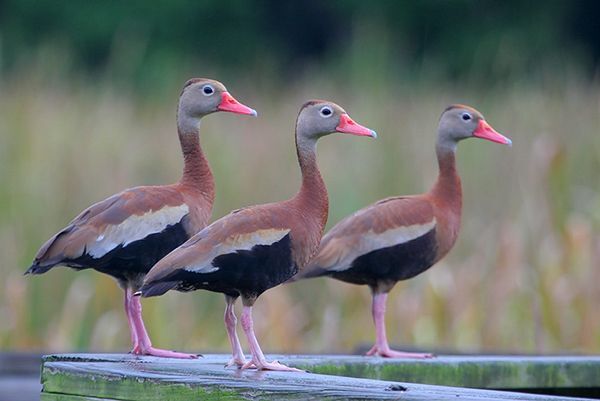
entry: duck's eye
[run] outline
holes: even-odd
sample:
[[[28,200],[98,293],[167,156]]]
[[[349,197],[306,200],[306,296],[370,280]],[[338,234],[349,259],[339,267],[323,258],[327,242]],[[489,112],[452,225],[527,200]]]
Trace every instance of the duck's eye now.
[[[213,94],[214,92],[214,88],[210,85],[206,84],[208,85],[206,85],[202,87],[202,91],[205,96],[209,96]]]
[[[461,116],[464,121],[468,121],[472,119],[472,116],[468,113],[463,113]]]
[[[325,106],[320,109],[320,114],[324,117],[326,118],[331,116],[333,113],[332,109],[330,107],[326,106]]]

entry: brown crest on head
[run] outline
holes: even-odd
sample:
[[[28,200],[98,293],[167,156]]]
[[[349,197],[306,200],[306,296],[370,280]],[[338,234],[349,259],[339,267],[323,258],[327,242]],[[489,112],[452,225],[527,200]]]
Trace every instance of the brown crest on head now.
[[[462,104],[452,104],[447,107],[444,110],[441,114],[439,118],[447,112],[454,109],[464,109],[481,117],[482,117],[480,112],[479,112],[475,109],[469,106]]]
[[[191,78],[186,81],[181,91],[180,95],[184,93],[187,88],[194,84],[203,82],[204,83],[208,83],[213,85],[217,87],[222,90],[226,90],[223,84],[218,81],[212,80],[214,79],[204,78]]]
[[[313,99],[308,101],[307,101],[301,106],[300,111],[301,111],[307,107],[322,103],[326,103],[329,101],[325,100],[317,99]]]
[[[198,82],[206,80],[205,78],[190,78],[192,79],[188,79],[184,85],[184,89],[190,85]]]

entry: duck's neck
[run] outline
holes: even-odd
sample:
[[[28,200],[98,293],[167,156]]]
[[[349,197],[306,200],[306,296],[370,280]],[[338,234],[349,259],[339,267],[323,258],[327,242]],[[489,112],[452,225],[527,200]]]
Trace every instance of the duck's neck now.
[[[178,128],[179,138],[184,160],[184,167],[182,176],[180,183],[193,189],[201,192],[204,197],[212,203],[214,200],[214,179],[208,162],[201,148],[199,141],[199,122],[192,124],[188,121],[179,121]]]
[[[319,225],[322,232],[327,221],[328,211],[328,196],[325,184],[318,168],[316,161],[316,139],[297,138],[296,142],[298,159],[302,176],[302,182],[301,187],[295,199],[302,212],[308,217],[314,217]]]
[[[447,146],[437,143],[436,150],[439,168],[438,178],[430,193],[435,200],[440,202],[448,206],[454,211],[460,214],[462,206],[462,194],[461,181],[456,168],[455,156],[456,144],[452,146]]]

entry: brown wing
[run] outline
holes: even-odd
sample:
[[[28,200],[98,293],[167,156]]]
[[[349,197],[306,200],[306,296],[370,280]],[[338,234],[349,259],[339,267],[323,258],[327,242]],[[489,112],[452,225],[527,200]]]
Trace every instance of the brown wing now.
[[[32,266],[26,273],[43,273],[50,268],[67,260],[77,258],[87,253],[93,257],[99,257],[119,245],[123,245],[145,237],[152,233],[159,232],[169,225],[175,224],[188,214],[189,208],[184,202],[182,194],[173,186],[161,187],[137,187],[121,192],[91,206],[75,218],[70,224],[47,241],[39,250]]]
[[[347,269],[356,258],[374,250],[404,243],[424,234],[435,228],[436,222],[432,205],[427,199],[421,196],[412,197],[397,197],[384,199],[364,208],[345,218],[335,226],[323,237],[319,253],[311,261],[300,277],[309,277],[323,274],[329,271],[339,271]]]
[[[209,273],[213,271],[212,261],[218,256],[242,250],[248,250],[257,245],[269,245],[278,241],[288,234],[292,229],[286,222],[289,214],[281,204],[268,204],[236,210],[216,221],[198,233],[157,263],[154,266],[146,276],[144,284],[146,288],[159,282],[179,270],[184,269],[198,273]]]

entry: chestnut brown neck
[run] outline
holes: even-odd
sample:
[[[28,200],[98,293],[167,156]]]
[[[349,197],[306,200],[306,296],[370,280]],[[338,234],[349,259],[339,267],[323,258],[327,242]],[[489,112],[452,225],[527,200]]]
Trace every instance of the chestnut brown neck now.
[[[316,161],[316,140],[312,140],[304,139],[299,141],[297,137],[296,142],[298,159],[302,176],[302,182],[300,190],[294,199],[298,202],[301,209],[307,216],[316,218],[322,232],[327,221],[328,213],[328,195],[326,187],[319,170]]]
[[[439,172],[437,180],[430,192],[433,198],[443,204],[450,207],[454,211],[460,214],[462,206],[462,194],[461,181],[456,168],[455,155],[455,147],[449,147],[437,145],[436,150],[439,168]]]
[[[200,191],[205,198],[212,204],[214,201],[214,195],[215,191],[214,184],[214,179],[208,162],[201,148],[199,141],[199,136],[198,132],[183,132],[180,126],[179,133],[179,138],[184,160],[184,167],[182,177],[180,181],[181,185],[187,186],[195,190]]]

